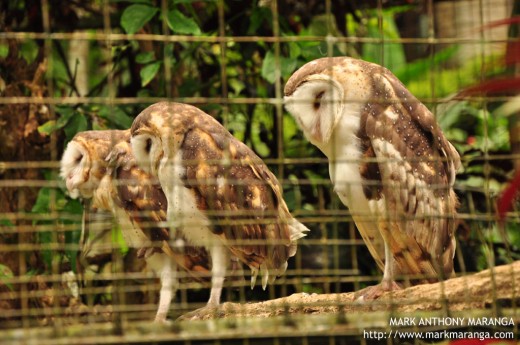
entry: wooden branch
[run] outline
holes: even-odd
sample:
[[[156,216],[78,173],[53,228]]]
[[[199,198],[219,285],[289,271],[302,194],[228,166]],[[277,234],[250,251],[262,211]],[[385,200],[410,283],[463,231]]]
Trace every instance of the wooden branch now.
[[[37,327],[0,331],[0,339],[13,344],[36,338],[41,345],[70,344],[83,344],[156,343],[169,343],[173,340],[190,340],[241,339],[246,335],[250,344],[266,344],[265,340],[274,337],[332,337],[365,337],[365,332],[375,330],[382,334],[398,329],[429,332],[447,329],[444,325],[410,327],[391,324],[389,320],[412,318],[419,319],[466,319],[503,318],[517,325],[520,320],[518,314],[520,290],[520,261],[475,274],[451,279],[443,283],[421,285],[385,294],[375,301],[362,303],[354,300],[355,293],[329,294],[311,294],[299,293],[286,297],[259,303],[226,303],[203,316],[205,320],[172,322],[165,324],[158,324],[150,321],[124,322],[117,326],[113,322],[84,324],[75,324],[64,327]],[[467,322],[457,329],[476,329]],[[510,326],[500,329],[514,332],[517,328]]]
[[[392,311],[402,313],[407,313],[419,311],[442,311],[449,312],[473,309],[489,309],[491,314],[497,314],[497,308],[506,307],[520,307],[520,260],[511,264],[497,267],[474,274],[453,278],[444,282],[414,286],[398,291],[385,293],[379,299],[372,301],[356,301],[354,292],[335,294],[313,294],[299,293],[286,297],[258,303],[241,304],[237,303],[224,303],[217,312],[213,311],[198,314],[197,319],[257,317],[271,317],[280,315],[301,314],[320,314],[346,312],[344,313],[375,311]]]

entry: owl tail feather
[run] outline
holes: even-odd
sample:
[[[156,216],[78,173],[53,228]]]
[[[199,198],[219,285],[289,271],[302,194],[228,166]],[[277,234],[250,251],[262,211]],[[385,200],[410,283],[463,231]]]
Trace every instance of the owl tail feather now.
[[[164,253],[170,257],[174,259],[178,259],[178,254],[174,253],[169,244],[167,241],[162,241],[162,243],[161,248]]]
[[[287,262],[285,258],[285,262],[276,264],[273,262],[265,262],[261,264],[259,268],[249,266],[251,269],[251,288],[252,290],[256,284],[256,282],[259,272],[262,277],[262,287],[264,291],[268,283],[271,284],[275,281],[276,277],[283,275],[287,268]],[[310,230],[305,226],[294,218],[288,219],[290,242],[288,245],[288,254],[287,258],[294,256],[297,250],[297,246],[296,241],[301,238],[305,237]]]
[[[251,268],[251,288],[253,291],[255,284],[256,286],[256,281],[259,271],[259,270],[255,268]]]
[[[291,218],[289,222],[290,238],[291,244],[289,252],[289,257],[295,256],[297,249],[296,241],[301,238],[305,237],[310,230],[304,225],[294,218]]]
[[[256,280],[259,273],[260,271],[262,278],[262,286],[263,290],[266,290],[267,285],[268,281],[269,283],[273,283],[276,277],[276,275],[270,275],[269,271],[266,265],[262,264],[259,269],[253,268],[251,270],[251,289],[253,289],[256,284]]]
[[[256,280],[260,272],[262,279],[262,289],[266,291],[267,284],[273,284],[276,279],[276,277],[280,276],[286,271],[287,265],[287,261],[286,263],[277,269],[269,268],[266,263],[262,264],[259,269],[255,268],[251,268],[251,289],[253,289],[256,284]]]

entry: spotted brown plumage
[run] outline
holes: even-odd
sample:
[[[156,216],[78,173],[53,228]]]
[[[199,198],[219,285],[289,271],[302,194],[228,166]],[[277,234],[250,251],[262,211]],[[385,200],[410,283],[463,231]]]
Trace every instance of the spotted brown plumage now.
[[[132,149],[142,168],[158,178],[168,200],[168,219],[172,228],[184,235],[189,243],[207,247],[212,257],[212,290],[208,305],[218,305],[226,268],[222,261],[228,256],[228,250],[252,269],[252,287],[260,271],[263,287],[285,271],[288,259],[296,254],[296,240],[304,236],[308,229],[291,216],[282,197],[281,188],[276,178],[257,155],[244,144],[231,135],[218,121],[194,106],[177,103],[161,102],[148,107],[136,117],[132,126]]]
[[[310,141],[328,156],[331,179],[342,202],[349,207],[353,218],[370,252],[380,267],[384,268],[383,289],[391,288],[394,278],[411,279],[412,283],[432,282],[450,276],[453,272],[453,257],[455,249],[454,235],[457,200],[453,188],[456,172],[460,165],[460,156],[441,131],[433,114],[409,92],[401,82],[387,69],[375,64],[347,57],[336,57],[319,59],[306,64],[293,74],[284,89],[286,107]]]
[[[208,275],[210,269],[209,254],[201,247],[185,246],[181,249],[172,248],[168,229],[161,224],[166,221],[167,200],[157,181],[137,166],[130,147],[130,131],[108,130],[106,131],[89,131],[78,133],[67,146],[61,161],[60,175],[66,182],[67,189],[72,197],[92,198],[93,207],[109,211],[113,213],[121,227],[123,237],[128,246],[137,249],[138,256],[143,257],[148,265],[161,279],[161,285],[159,305],[155,321],[164,321],[178,284],[177,271],[179,267],[190,273],[193,278],[199,280]]]
[[[260,160],[245,146],[232,137],[221,137],[228,132],[215,132],[209,127],[215,124],[198,122],[198,127],[188,131],[181,147],[184,154],[182,159],[186,162],[186,174],[183,179],[184,184],[194,193],[198,209],[207,211],[207,216],[212,224],[212,232],[235,244],[228,248],[247,264],[257,269],[265,262],[268,268],[278,268],[284,265],[290,255],[291,251],[295,251],[295,243],[291,243],[291,234],[288,226],[277,221],[278,216],[285,220],[290,217],[287,208],[279,203],[282,199],[278,186],[268,183],[276,179]],[[230,164],[221,164],[227,151]],[[230,182],[219,185],[218,178],[226,179]]]
[[[138,256],[144,257],[150,255],[154,252],[163,252],[174,259],[176,263],[197,279],[201,280],[202,274],[192,275],[196,272],[209,272],[210,265],[208,252],[203,248],[185,245],[180,248],[172,248],[169,243],[177,240],[170,238],[169,229],[163,225],[166,220],[167,200],[157,180],[138,167],[131,150],[129,131],[125,131],[126,135],[124,139],[117,143],[106,158],[108,164],[107,173],[114,181],[115,193],[113,200],[117,206],[125,210],[129,215],[132,222],[137,223],[140,230],[144,232],[153,245],[149,248],[143,247],[139,249]],[[184,238],[178,237],[181,241],[185,242]]]

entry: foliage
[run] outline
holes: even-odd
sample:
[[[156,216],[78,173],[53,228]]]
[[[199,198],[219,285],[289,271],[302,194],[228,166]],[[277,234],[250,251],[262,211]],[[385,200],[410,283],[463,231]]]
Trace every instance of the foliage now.
[[[200,102],[199,96],[226,100],[196,104],[225,124],[236,137],[243,141],[269,162],[273,159],[322,157],[321,153],[305,139],[290,116],[269,100],[281,94],[285,80],[298,68],[310,60],[329,55],[349,55],[384,65],[393,71],[420,100],[445,97],[484,78],[495,76],[503,71],[503,67],[495,63],[500,56],[477,57],[458,68],[448,67],[447,62],[459,51],[456,45],[412,61],[407,59],[395,17],[413,7],[408,6],[344,13],[346,26],[338,27],[339,15],[308,14],[310,19],[290,13],[280,13],[275,31],[271,9],[255,2],[225,1],[225,23],[220,23],[217,1],[200,1],[172,0],[163,8],[160,1],[133,0],[110,3],[112,32],[134,35],[151,34],[172,38],[167,40],[140,40],[135,36],[108,41],[90,40],[88,56],[79,62],[89,65],[88,96],[107,101],[98,103],[58,104],[53,109],[57,118],[38,127],[41,134],[59,133],[66,144],[78,132],[89,129],[128,128],[136,114],[152,101],[159,98]],[[489,214],[489,198],[499,191],[511,170],[510,162],[504,161],[497,165],[481,158],[494,154],[504,154],[510,151],[505,119],[495,113],[498,105],[465,100],[450,103],[443,109],[427,104],[435,110],[448,138],[464,156],[464,172],[459,176],[457,185],[463,213],[482,212]],[[298,210],[299,214],[312,216],[326,209],[342,207],[327,183],[329,179],[326,164],[285,164],[281,170],[277,164],[270,164],[284,182],[285,196],[291,210]],[[50,46],[52,67],[47,73],[54,86],[52,97],[76,95],[76,70],[68,64],[66,57],[71,54],[69,41],[54,40]],[[55,212],[69,213],[77,216],[83,211],[80,204],[67,198],[61,189],[42,188],[33,212],[43,214]],[[46,266],[50,270],[53,260],[69,260],[74,268],[75,255],[71,249],[59,254],[48,246],[57,237],[46,231],[39,233],[39,241],[43,246]],[[102,9],[98,3],[92,3],[85,12],[87,26],[80,29],[91,31],[106,29],[103,22],[95,22],[96,17],[102,18]],[[40,41],[25,38],[22,43],[21,56],[29,63],[36,60]],[[361,37],[367,41],[347,45],[334,39],[339,37]],[[38,221],[38,224],[57,226],[72,224],[69,219]],[[78,244],[78,232],[65,232],[65,245]],[[110,104],[111,99],[141,97],[139,102],[127,104]],[[281,42],[264,41],[261,37],[272,37],[275,33],[295,39]],[[311,237],[320,238],[322,229],[313,223]],[[7,55],[9,46],[0,42],[0,56]],[[480,222],[479,227],[490,230],[491,223]],[[251,35],[251,41],[230,38]],[[261,99],[256,103],[243,103],[243,99]],[[70,22],[68,30],[81,28]],[[226,39],[222,41],[215,39],[222,34]],[[56,179],[55,174],[49,174],[47,179]]]
[[[5,265],[0,264],[0,282],[1,282],[7,286],[9,290],[13,291],[13,286],[9,281],[10,278],[13,278],[13,273],[9,267]]]
[[[49,228],[55,229],[50,231],[40,230],[37,233],[37,241],[41,246],[41,250],[47,272],[52,272],[53,262],[56,260],[60,262],[65,259],[69,262],[72,270],[76,270],[77,249],[80,237],[80,223],[77,217],[73,217],[82,213],[82,205],[76,200],[72,200],[65,195],[61,190],[44,187],[40,189],[37,200],[31,211],[37,214],[54,214],[55,216],[48,220],[37,220],[33,222],[34,226],[42,226],[38,229]],[[57,240],[58,236],[55,231],[63,227],[64,240],[63,238],[64,248],[63,252],[54,250],[52,245],[61,242]]]

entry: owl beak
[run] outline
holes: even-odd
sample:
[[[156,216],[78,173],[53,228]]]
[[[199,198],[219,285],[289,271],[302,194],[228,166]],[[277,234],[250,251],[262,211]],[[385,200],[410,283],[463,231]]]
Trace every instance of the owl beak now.
[[[71,177],[72,176],[68,176],[66,179],[66,187],[69,192],[71,192],[75,187],[75,185]]]
[[[77,187],[78,184],[74,182],[71,176],[68,176],[66,180],[66,187],[69,193],[69,196],[73,199],[75,199],[79,197],[79,191]]]

